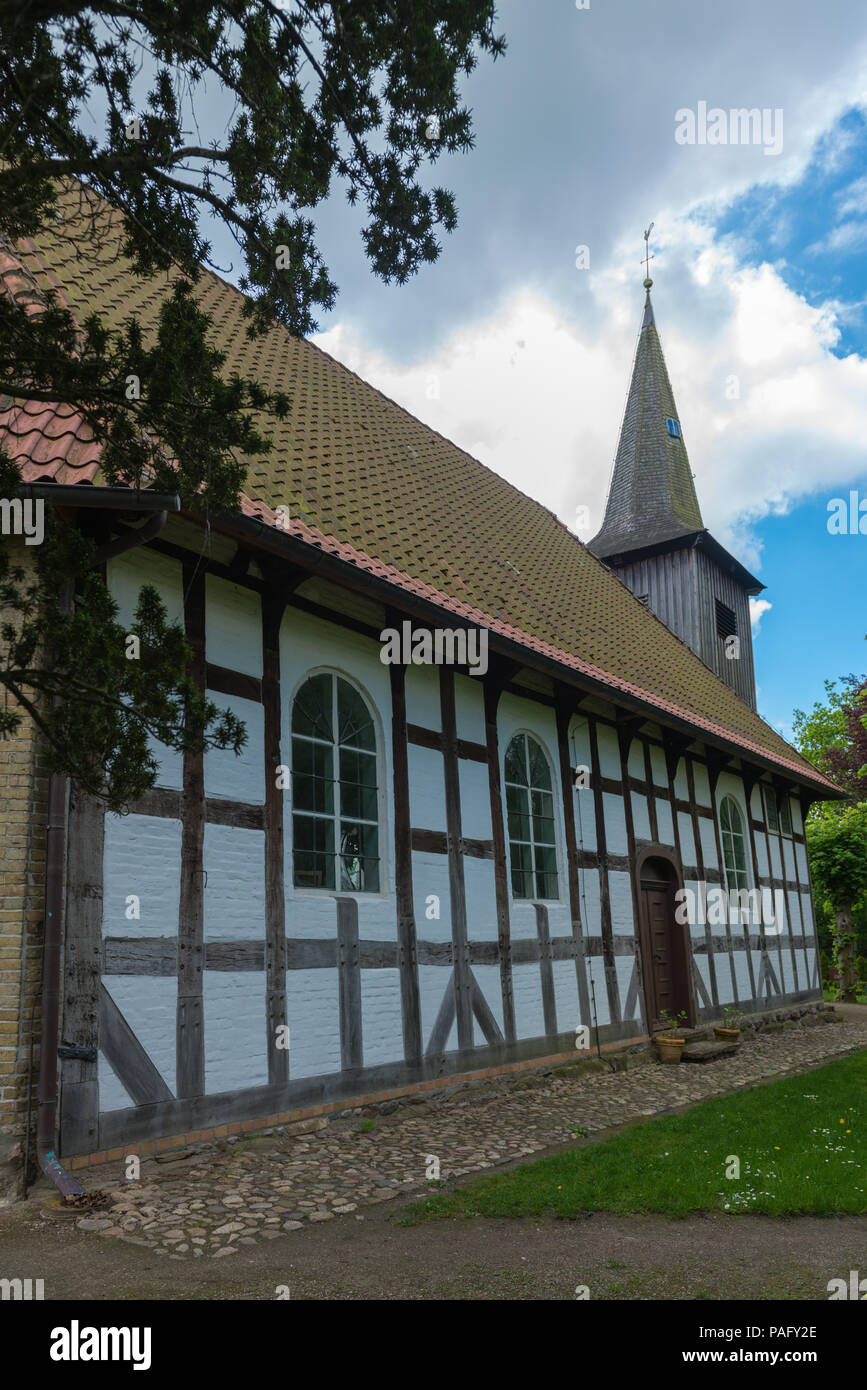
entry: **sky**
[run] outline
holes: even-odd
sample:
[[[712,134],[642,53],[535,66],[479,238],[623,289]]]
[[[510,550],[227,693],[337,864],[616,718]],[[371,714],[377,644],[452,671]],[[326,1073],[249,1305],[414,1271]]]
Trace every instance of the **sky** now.
[[[705,524],[767,586],[753,610],[759,711],[788,737],[794,710],[823,697],[825,679],[867,669],[867,9],[846,0],[728,0],[579,0],[500,0],[498,26],[510,45],[503,60],[483,59],[463,87],[474,117],[475,150],[438,160],[430,179],[456,192],[460,226],[444,239],[441,257],[403,286],[387,286],[372,275],[359,236],[364,211],[350,208],[339,188],[316,214],[321,250],[341,293],[313,340],[417,416],[551,509],[586,540],[600,525],[643,306],[643,231],[652,222],[653,305]],[[829,534],[829,504],[864,501],[864,534]],[[763,125],[747,143],[729,113],[742,106],[764,112]],[[213,259],[233,279],[233,248],[216,234]],[[589,527],[576,527],[578,507],[589,508]]]

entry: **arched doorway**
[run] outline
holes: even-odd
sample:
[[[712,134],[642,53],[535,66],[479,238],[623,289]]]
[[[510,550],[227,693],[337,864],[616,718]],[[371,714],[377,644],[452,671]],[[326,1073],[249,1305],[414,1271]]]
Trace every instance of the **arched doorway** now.
[[[676,867],[668,857],[650,852],[639,864],[641,941],[646,1012],[649,1029],[661,1026],[661,1016],[664,1009],[671,1018],[685,1012],[687,1026],[694,1026],[695,1016],[689,971],[689,949],[686,924],[677,923],[675,894],[680,886]]]

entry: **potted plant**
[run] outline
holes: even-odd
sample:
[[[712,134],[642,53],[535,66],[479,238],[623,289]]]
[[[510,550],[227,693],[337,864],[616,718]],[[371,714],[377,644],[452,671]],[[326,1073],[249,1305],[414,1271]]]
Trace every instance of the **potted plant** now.
[[[663,1009],[660,1014],[664,1032],[655,1036],[654,1041],[657,1047],[660,1061],[664,1063],[679,1063],[681,1058],[686,1039],[677,1036],[677,1031],[686,1021],[686,1012],[682,1011],[676,1015],[670,1014],[668,1010]]]
[[[724,1041],[736,1041],[740,1034],[739,1021],[744,1015],[742,1011],[732,1006],[727,1006],[724,1010],[724,1025],[714,1026],[714,1032],[717,1039]]]

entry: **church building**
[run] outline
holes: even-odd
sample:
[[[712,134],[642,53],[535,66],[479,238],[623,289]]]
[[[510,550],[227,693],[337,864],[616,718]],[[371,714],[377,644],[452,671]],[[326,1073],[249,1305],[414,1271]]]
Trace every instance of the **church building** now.
[[[822,999],[803,819],[811,803],[840,792],[757,714],[748,599],[763,587],[705,529],[648,291],[603,527],[587,547],[552,514],[309,342],[275,327],[256,341],[246,337],[241,294],[207,270],[195,290],[231,371],[290,394],[290,416],[260,423],[276,446],[265,459],[249,458],[241,512],[204,520],[168,500],[106,487],[90,431],[71,408],[0,399],[0,440],[35,498],[49,499],[80,524],[102,527],[105,574],[123,622],[131,621],[140,585],[153,584],[188,636],[197,684],[246,723],[244,751],[180,756],[162,749],[157,785],[119,816],[62,779],[44,777],[34,730],[4,748],[6,872],[1,988],[17,994],[21,1028],[0,1038],[2,1134],[23,1132],[31,1032],[57,1041],[56,1134],[61,1160],[336,1108],[498,1071],[646,1041],[665,1013],[718,1022],[729,1003],[748,1013]],[[94,199],[95,234],[46,233],[2,251],[3,289],[34,304],[53,287],[81,322],[94,311],[116,326],[133,312],[152,327],[172,276],[139,279],[122,256],[120,217]],[[47,856],[65,883],[61,922],[45,915],[45,829],[49,803],[56,808]],[[38,983],[43,944],[60,949],[59,1000]],[[713,896],[738,899],[738,911],[707,911]],[[27,834],[15,819],[26,802]]]

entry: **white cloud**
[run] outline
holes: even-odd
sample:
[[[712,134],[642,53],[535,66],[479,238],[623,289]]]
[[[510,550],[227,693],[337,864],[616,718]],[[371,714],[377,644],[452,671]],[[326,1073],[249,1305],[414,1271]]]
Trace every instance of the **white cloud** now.
[[[769,611],[773,605],[767,600],[751,597],[749,598],[751,629],[754,638],[758,635],[762,618],[765,612]]]
[[[653,290],[657,318],[705,523],[750,569],[760,569],[761,555],[752,527],[766,515],[784,513],[806,496],[849,484],[864,475],[867,431],[867,361],[853,355],[841,359],[831,352],[839,337],[835,306],[813,307],[791,290],[771,265],[742,269],[730,245],[715,242],[708,226],[668,218],[666,235],[670,270],[663,288]],[[553,510],[573,529],[580,504],[590,508],[590,527],[579,532],[586,540],[599,529],[641,315],[642,291],[619,270],[599,273],[590,283],[596,307],[591,326],[578,325],[540,292],[523,288],[494,314],[467,324],[422,360],[407,365],[363,344],[346,326],[337,325],[315,341],[446,437]]]

